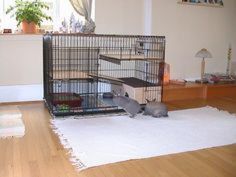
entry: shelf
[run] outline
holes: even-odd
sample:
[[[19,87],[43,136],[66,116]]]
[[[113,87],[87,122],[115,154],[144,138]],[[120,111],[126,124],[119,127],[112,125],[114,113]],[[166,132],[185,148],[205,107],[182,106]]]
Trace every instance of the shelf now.
[[[111,62],[116,64],[120,64],[122,62],[120,61],[125,61],[140,60],[158,60],[162,61],[162,59],[155,57],[146,57],[146,56],[142,54],[138,55],[128,54],[101,54],[100,57],[100,59]]]
[[[179,1],[178,4],[189,5],[202,6],[211,7],[222,8],[223,6],[223,5],[216,3],[209,3],[201,2],[197,3],[193,2],[187,2]]]
[[[128,85],[134,88],[149,87],[156,87],[161,85],[159,84],[160,85],[152,83],[136,78],[132,77],[127,77],[129,78],[118,78],[123,81],[124,81],[124,84]]]
[[[87,73],[78,71],[53,71],[53,76],[51,77],[55,80],[71,79],[91,79],[91,77],[89,77]]]
[[[113,77],[100,74],[94,74],[90,73],[89,76],[95,78],[102,79],[106,80],[111,81],[122,83],[125,82],[123,80]]]
[[[142,39],[136,41],[139,43],[147,43],[151,44],[149,43],[154,44],[160,44],[158,45],[163,44],[163,41],[158,41],[160,42],[154,41],[150,41],[143,39],[145,40],[140,40]],[[164,40],[164,39],[163,38],[163,40]]]

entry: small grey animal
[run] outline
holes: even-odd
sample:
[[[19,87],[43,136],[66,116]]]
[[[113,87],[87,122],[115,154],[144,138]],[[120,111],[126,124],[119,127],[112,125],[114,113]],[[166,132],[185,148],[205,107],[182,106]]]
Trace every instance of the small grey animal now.
[[[140,104],[135,100],[125,96],[115,95],[113,98],[113,102],[118,106],[122,107],[127,113],[129,113],[131,118],[135,117],[137,114],[138,113],[140,112],[141,108]]]
[[[147,103],[145,107],[143,115],[150,115],[156,118],[164,117],[168,117],[168,110],[166,105],[160,102],[156,102],[156,99],[155,99],[151,101],[150,101],[146,99],[147,101]]]

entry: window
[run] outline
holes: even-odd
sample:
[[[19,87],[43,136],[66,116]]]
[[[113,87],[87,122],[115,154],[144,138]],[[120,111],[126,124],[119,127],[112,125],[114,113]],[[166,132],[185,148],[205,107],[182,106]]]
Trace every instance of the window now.
[[[1,23],[0,24],[1,28],[10,28],[13,26],[16,26],[16,21],[11,19],[14,19],[9,17],[11,16],[5,14],[7,8],[10,5],[15,1],[13,0],[1,0],[0,11],[0,17],[1,21],[0,19]],[[16,28],[11,28],[13,29],[14,29]]]
[[[61,24],[64,19],[66,20],[68,24],[72,13],[73,13],[76,19],[77,20],[84,21],[84,18],[78,14],[77,13],[73,8],[69,1],[70,0],[41,0],[48,4],[50,8],[47,12],[47,14],[51,16],[53,20],[54,21],[45,21],[42,23],[41,28],[48,30],[58,30],[61,25]],[[6,10],[10,5],[14,5],[14,0],[0,0],[0,28],[10,28],[14,30],[16,30],[17,29],[16,24],[17,24],[14,18],[11,18],[9,14],[7,16],[6,14]],[[95,15],[95,4],[93,0],[92,20],[93,19],[94,21]]]

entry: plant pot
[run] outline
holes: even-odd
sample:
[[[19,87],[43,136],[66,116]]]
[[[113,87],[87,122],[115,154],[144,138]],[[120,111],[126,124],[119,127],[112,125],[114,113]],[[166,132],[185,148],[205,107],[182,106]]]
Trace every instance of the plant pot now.
[[[33,22],[28,23],[27,21],[22,21],[22,29],[23,33],[32,34],[37,32],[36,24]]]

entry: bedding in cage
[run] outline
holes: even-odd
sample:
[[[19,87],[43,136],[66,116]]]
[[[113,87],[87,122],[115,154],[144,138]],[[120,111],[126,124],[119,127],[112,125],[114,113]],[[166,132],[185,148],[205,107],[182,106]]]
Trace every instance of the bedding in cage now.
[[[121,111],[113,102],[111,97],[104,97],[104,94],[108,94],[114,91],[119,94],[125,94],[130,97],[137,100],[141,104],[145,104],[147,99],[151,100],[155,98],[161,102],[163,78],[163,72],[165,52],[165,38],[156,36],[132,36],[110,35],[58,35],[53,34],[44,36],[44,97],[49,108],[53,114],[78,114],[100,112]]]

